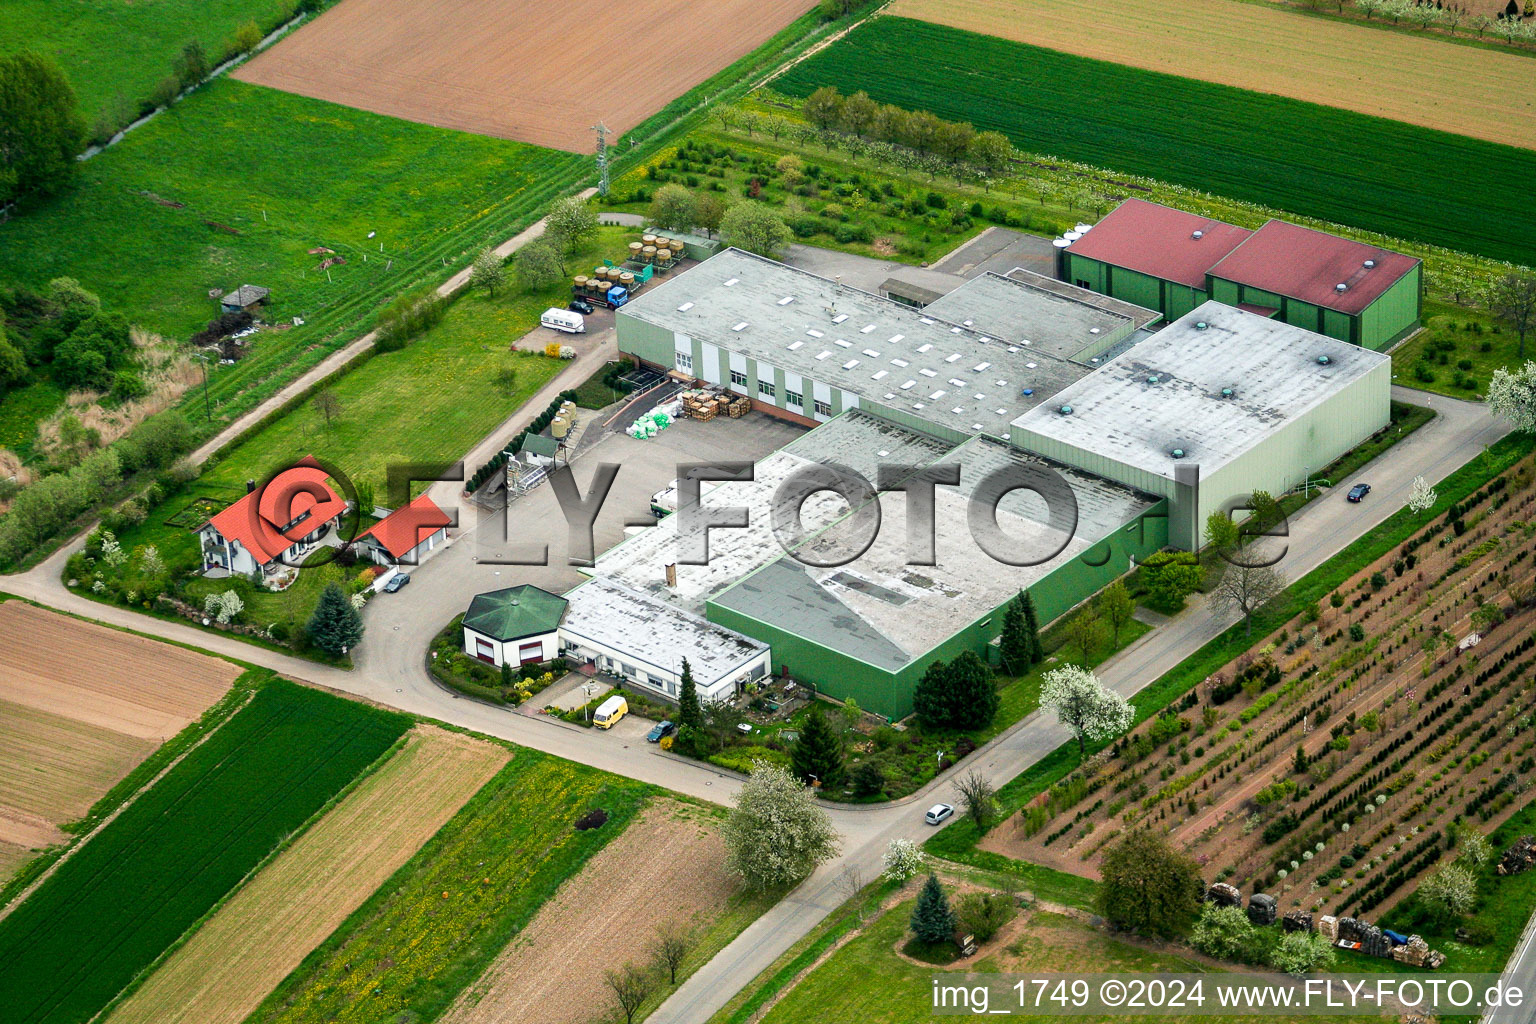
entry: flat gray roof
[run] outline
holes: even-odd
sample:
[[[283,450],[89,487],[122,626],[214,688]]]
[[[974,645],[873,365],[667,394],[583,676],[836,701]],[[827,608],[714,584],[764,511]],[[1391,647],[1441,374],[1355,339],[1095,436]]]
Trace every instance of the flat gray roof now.
[[[1287,423],[1389,361],[1388,356],[1210,300],[1055,396],[1050,402],[1015,419],[1015,427],[1172,480],[1176,448],[1207,472],[1227,463]],[[1020,432],[1015,439],[1027,446],[1030,437]]]
[[[882,500],[882,523],[873,545],[862,555],[847,565],[825,568],[807,565],[785,553],[713,598],[716,604],[891,672],[905,668],[970,624],[988,615],[1017,593],[1084,552],[1155,505],[1158,499],[1080,471],[1073,470],[989,438],[975,437],[938,460],[961,465],[961,486],[936,488],[936,566],[908,565],[905,497],[896,494]],[[1079,510],[1075,528],[1049,520],[1043,499],[1030,491],[1014,490],[999,504],[996,520],[1015,551],[1039,558],[1060,549],[1053,557],[1034,566],[1011,566],[993,559],[972,539],[967,522],[968,501],[978,483],[996,469],[1009,464],[1038,466],[1058,472],[1072,488]],[[838,536],[834,529],[812,538],[796,550],[811,554],[831,550]]]
[[[624,306],[621,313],[754,359],[965,434],[984,432],[1005,437],[1010,420],[1083,376],[1090,369],[1051,353],[1078,350],[1122,318],[1098,308],[1008,282],[1010,300],[1052,312],[1033,333],[1014,341],[919,310],[740,250],[729,249],[643,293]]]
[[[698,684],[707,687],[742,670],[767,649],[767,645],[601,576],[584,582],[565,595],[568,605],[561,632],[619,651],[642,667],[659,669],[675,675],[681,672],[681,657],[686,656]]]
[[[736,506],[749,508],[749,524],[746,528],[710,529],[708,565],[676,564],[685,541],[694,542],[696,530],[684,535],[684,517],[674,512],[600,555],[590,571],[701,616],[709,599],[784,552],[772,529],[775,491],[792,472],[815,463],[838,463],[852,468],[874,484],[879,463],[927,465],[952,451],[952,443],[904,428],[855,409],[832,419],[756,463],[751,482],[703,482],[700,502],[710,508]],[[807,530],[830,524],[847,512],[847,503],[837,496],[823,491],[811,497],[800,511]],[[667,585],[665,566],[675,564],[676,586]]]
[[[1160,318],[1160,314],[1025,271],[1015,271],[1009,277],[989,272],[976,276],[925,307],[924,313],[983,331],[1016,346],[1030,345],[1032,351],[1064,360],[1076,360],[1080,352],[1100,344],[1106,337],[1123,335]]]

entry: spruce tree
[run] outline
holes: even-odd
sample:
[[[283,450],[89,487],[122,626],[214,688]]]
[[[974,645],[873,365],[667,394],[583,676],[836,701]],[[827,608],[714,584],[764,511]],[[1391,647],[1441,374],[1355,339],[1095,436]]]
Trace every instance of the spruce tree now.
[[[339,656],[356,647],[363,637],[364,629],[359,613],[338,584],[332,582],[323,591],[306,628],[310,641],[317,647],[331,654]]]
[[[1022,675],[1033,665],[1033,645],[1028,635],[1021,593],[1007,604],[1004,614],[999,649],[1002,668],[1011,675]]]
[[[1032,597],[1027,591],[1021,591],[1025,629],[1029,647],[1029,660],[1031,665],[1038,663],[1045,657],[1039,634],[1039,623]]]
[[[794,771],[802,780],[810,782],[814,776],[824,787],[842,778],[844,768],[842,743],[818,705],[813,707],[791,750],[791,760]]]
[[[950,707],[950,727],[963,730],[979,729],[989,724],[998,710],[1000,700],[990,667],[974,652],[964,651],[950,662],[947,669]]]
[[[948,691],[948,671],[946,663],[938,659],[929,665],[914,689],[913,700],[914,713],[925,728],[940,729],[948,727],[951,712]]]
[[[690,727],[697,730],[703,723],[702,707],[698,697],[688,658],[684,657],[682,663],[679,691],[679,714],[678,721],[679,727]]]
[[[955,929],[955,918],[946,895],[936,876],[931,873],[921,892],[910,921],[913,933],[919,941],[927,943],[938,943],[952,940]]]

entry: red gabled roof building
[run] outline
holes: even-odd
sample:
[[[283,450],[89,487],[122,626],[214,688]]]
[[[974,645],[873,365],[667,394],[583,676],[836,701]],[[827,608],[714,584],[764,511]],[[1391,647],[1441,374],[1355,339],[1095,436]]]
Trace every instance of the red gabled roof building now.
[[[447,537],[447,529],[455,523],[428,495],[423,494],[395,511],[362,533],[356,540],[363,552],[381,565],[419,564],[422,558]]]
[[[1418,326],[1422,308],[1422,267],[1419,260],[1387,249],[1274,219],[1253,231],[1135,198],[1123,203],[1059,253],[1058,272],[1062,280],[1161,312],[1169,320],[1176,319],[1210,298],[1340,340],[1377,350],[1386,348]]]

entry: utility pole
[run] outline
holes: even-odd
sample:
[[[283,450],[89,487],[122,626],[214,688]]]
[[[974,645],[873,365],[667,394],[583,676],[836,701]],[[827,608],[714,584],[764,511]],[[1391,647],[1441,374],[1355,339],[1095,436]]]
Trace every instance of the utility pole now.
[[[609,189],[609,173],[607,155],[607,138],[609,130],[602,121],[591,128],[597,134],[596,153],[596,165],[599,176],[598,190],[600,195],[607,196]]]

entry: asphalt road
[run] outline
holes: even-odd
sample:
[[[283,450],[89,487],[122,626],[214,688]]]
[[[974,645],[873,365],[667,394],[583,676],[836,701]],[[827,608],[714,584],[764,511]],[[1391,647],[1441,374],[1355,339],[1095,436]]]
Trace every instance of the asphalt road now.
[[[328,668],[185,625],[154,619],[88,600],[62,585],[62,562],[82,541],[74,542],[31,571],[5,580],[7,591],[57,608],[266,666],[288,675],[713,801],[727,804],[739,785],[736,776],[664,754],[634,735],[602,733],[461,699],[434,684],[424,665],[429,640],[476,592],[530,582],[558,592],[577,582],[580,574],[564,562],[566,528],[549,487],[542,487],[513,504],[509,527],[464,508],[461,531],[447,547],[414,570],[412,586],[371,602],[364,616],[369,631],[352,672]],[[829,807],[843,850],[697,972],[649,1018],[657,1024],[700,1024],[845,899],[838,877],[851,868],[867,881],[879,873],[881,852],[893,837],[926,838],[920,809],[951,794],[952,783],[946,775],[910,798],[870,808]],[[1334,492],[1304,509],[1290,524],[1289,551],[1278,567],[1293,579],[1311,570],[1404,505],[1415,475],[1437,482],[1506,432],[1482,406],[1395,388],[1396,399],[1435,407],[1437,418],[1373,463],[1362,476],[1335,482]],[[620,538],[628,521],[644,521],[650,495],[673,478],[677,461],[695,460],[703,449],[713,456],[751,458],[784,444],[797,430],[764,416],[710,424],[682,421],[652,441],[639,442],[617,433],[587,447],[573,465],[584,494],[598,462],[617,461],[622,470],[594,528],[598,551]],[[1199,604],[1137,642],[1098,670],[1105,682],[1128,696],[1173,667],[1234,621],[1234,616]],[[1001,786],[1070,737],[1058,724],[1036,714],[965,760]],[[514,540],[546,539],[552,556],[547,567],[493,564],[508,535]],[[1360,505],[1346,504],[1342,492],[1359,478],[1372,483],[1372,495]],[[1530,956],[1520,969],[1536,974],[1536,956]]]

